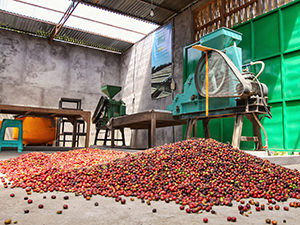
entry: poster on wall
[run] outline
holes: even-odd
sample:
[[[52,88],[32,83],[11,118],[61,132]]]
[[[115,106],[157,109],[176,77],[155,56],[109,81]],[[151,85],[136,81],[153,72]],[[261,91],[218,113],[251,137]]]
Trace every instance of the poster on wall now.
[[[169,96],[171,94],[172,72],[172,24],[170,23],[154,33],[154,39],[152,47],[152,68],[151,91],[151,95],[152,99],[157,99]]]

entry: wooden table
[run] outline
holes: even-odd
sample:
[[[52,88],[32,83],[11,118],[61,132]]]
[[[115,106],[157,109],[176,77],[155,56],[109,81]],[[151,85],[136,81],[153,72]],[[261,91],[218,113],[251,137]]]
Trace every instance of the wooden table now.
[[[85,147],[89,146],[90,124],[91,112],[87,111],[80,110],[58,109],[52,108],[36,107],[32,107],[13,105],[4,105],[0,104],[0,113],[5,114],[11,114],[19,116],[31,116],[48,117],[52,118],[57,117],[64,117],[68,119],[72,124],[73,125],[72,140],[72,147],[75,147],[75,143],[77,122],[76,122],[78,118],[82,118],[87,124],[87,128],[85,142]]]
[[[109,123],[109,128],[112,129],[112,134],[114,134],[114,129],[126,128],[137,129],[148,129],[148,147],[154,147],[156,143],[156,128],[166,127],[171,126],[186,124],[186,120],[181,120],[175,119],[170,111],[160,110],[152,110],[150,111],[142,112],[129,115],[122,116],[120,117],[112,118]],[[114,146],[114,138],[112,135],[112,146]]]

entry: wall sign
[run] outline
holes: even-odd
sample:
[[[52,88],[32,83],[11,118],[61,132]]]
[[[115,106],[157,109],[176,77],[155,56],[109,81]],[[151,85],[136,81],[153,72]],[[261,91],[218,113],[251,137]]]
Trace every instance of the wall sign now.
[[[170,23],[154,33],[154,39],[152,47],[152,65],[151,94],[152,99],[157,99],[169,96],[171,94],[172,72],[172,24]]]

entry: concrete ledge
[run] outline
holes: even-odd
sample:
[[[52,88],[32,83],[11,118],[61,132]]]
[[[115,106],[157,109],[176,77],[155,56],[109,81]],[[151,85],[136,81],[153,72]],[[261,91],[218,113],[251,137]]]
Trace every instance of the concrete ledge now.
[[[291,165],[300,164],[300,155],[293,155],[275,156],[266,156],[266,152],[262,151],[244,151],[252,155],[254,155],[263,159],[266,159],[273,163],[281,165]]]
[[[300,164],[300,156],[296,156],[290,155],[292,156],[265,156],[260,158],[266,159],[273,163],[281,165],[289,165]]]

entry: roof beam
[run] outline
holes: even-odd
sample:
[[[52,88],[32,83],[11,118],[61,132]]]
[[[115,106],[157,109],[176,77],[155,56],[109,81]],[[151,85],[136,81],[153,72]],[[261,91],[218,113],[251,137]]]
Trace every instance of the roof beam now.
[[[160,5],[152,2],[152,3],[148,1],[144,0],[137,0],[144,3],[145,3],[149,5],[152,5],[159,8],[169,11],[173,13],[176,13],[177,11],[173,9],[163,6]]]
[[[59,31],[63,26],[71,15],[78,5],[79,3],[79,1],[77,1],[73,0],[72,2],[62,17],[58,23],[55,27],[53,31],[50,36],[49,40],[50,44],[56,36]]]

